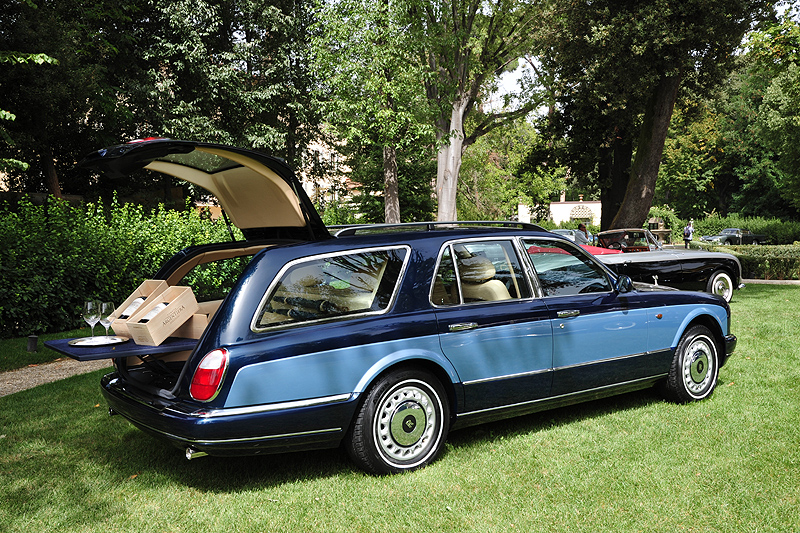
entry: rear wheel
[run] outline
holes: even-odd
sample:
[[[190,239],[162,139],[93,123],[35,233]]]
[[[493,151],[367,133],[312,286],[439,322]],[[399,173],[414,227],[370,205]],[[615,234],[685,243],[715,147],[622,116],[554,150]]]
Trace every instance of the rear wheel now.
[[[733,281],[730,275],[724,271],[720,270],[713,273],[707,285],[707,292],[723,297],[726,302],[730,302],[732,298],[734,287]]]
[[[709,329],[701,325],[695,325],[686,331],[678,344],[664,388],[665,395],[671,400],[681,403],[685,403],[705,399],[711,395],[717,383],[719,370],[719,360],[717,346],[713,335]]]
[[[369,391],[345,440],[345,446],[350,457],[358,466],[371,473],[386,474],[413,470],[426,465],[436,458],[444,445],[449,428],[449,409],[447,398],[439,381],[427,372],[411,369],[392,372],[381,378]]]

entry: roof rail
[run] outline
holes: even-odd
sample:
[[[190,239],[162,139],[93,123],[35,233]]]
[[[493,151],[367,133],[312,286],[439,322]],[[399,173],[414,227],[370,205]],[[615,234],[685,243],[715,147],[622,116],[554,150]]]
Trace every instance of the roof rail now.
[[[514,228],[537,231],[546,231],[545,229],[535,224],[512,221],[447,221],[445,222],[419,222],[392,224],[337,225],[328,226],[329,230],[333,231],[336,237],[351,236],[362,233],[384,233],[418,231],[433,231],[467,227],[484,228],[488,227],[495,228]]]

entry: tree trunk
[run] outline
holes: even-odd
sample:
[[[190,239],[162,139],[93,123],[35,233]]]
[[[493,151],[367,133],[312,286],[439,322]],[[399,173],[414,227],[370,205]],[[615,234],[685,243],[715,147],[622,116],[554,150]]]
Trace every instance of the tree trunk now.
[[[385,223],[392,224],[400,223],[399,195],[398,172],[395,147],[391,146],[384,146],[383,151],[384,189]]]
[[[52,149],[48,144],[44,149],[41,157],[45,178],[45,183],[48,193],[56,198],[61,199],[62,197],[58,175],[55,167]]]
[[[648,215],[652,202],[665,141],[680,83],[680,75],[662,78],[656,88],[645,113],[635,158],[631,170],[627,188],[623,202],[612,222],[610,228],[642,227]]]
[[[469,100],[467,96],[455,100],[452,108],[449,129],[449,136],[447,144],[443,144],[438,152],[437,181],[436,189],[438,205],[437,221],[457,221],[456,198],[458,177],[462,160],[464,137],[463,122]]]
[[[612,147],[603,151],[604,155],[599,165],[601,181],[604,185],[601,189],[601,203],[602,207],[601,224],[601,230],[609,229],[623,202],[630,176],[630,167],[633,154],[632,138],[626,131],[618,131]]]

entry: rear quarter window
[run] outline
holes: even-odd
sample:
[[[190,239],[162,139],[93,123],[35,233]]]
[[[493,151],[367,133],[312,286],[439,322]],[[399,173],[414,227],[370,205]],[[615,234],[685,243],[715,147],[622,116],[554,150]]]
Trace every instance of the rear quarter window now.
[[[407,248],[399,247],[390,249],[368,250],[304,259],[292,263],[279,274],[278,279],[263,300],[253,324],[253,331],[261,331],[268,328],[364,314],[385,312],[394,300],[402,273],[409,254]]]

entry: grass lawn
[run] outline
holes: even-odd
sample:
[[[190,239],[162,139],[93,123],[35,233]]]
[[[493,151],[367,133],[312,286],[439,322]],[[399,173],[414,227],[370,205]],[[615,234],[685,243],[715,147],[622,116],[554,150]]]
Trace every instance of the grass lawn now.
[[[380,532],[522,531],[529,532],[668,532],[691,531],[738,532],[800,532],[800,287],[752,285],[734,295],[733,332],[740,338],[736,354],[721,371],[719,388],[709,401],[681,406],[663,402],[654,391],[645,391],[451,433],[442,458],[421,471],[378,479],[355,470],[340,450],[230,459],[207,457],[187,463],[180,451],[139,431],[119,417],[108,418],[99,390],[100,371],[0,398],[0,530],[8,532],[56,531],[249,532],[315,531]]]

